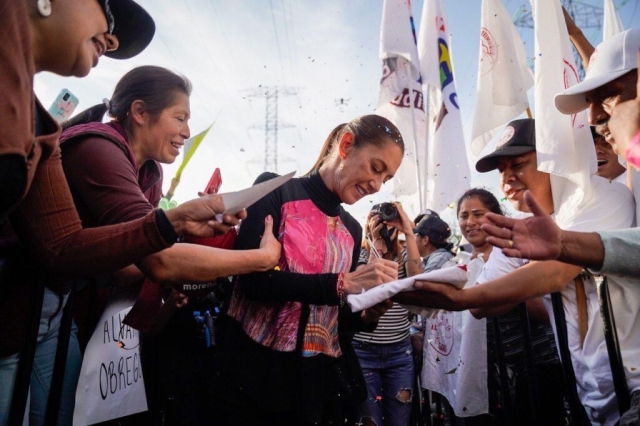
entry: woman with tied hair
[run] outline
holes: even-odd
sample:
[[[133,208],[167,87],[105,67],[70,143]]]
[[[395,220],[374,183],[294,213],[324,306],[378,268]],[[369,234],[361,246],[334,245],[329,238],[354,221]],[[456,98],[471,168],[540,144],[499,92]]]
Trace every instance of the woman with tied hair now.
[[[189,98],[192,88],[188,79],[162,67],[154,66],[141,66],[130,71],[119,80],[110,99],[87,110],[68,122],[61,136],[63,167],[84,227],[93,227],[120,223],[142,217],[158,206],[162,188],[162,168],[160,163],[169,164],[174,162],[190,133],[189,123],[190,111]],[[136,264],[115,273],[111,283],[116,285],[141,282],[145,275],[160,284],[207,283],[221,277],[271,269],[276,265],[280,254],[280,245],[271,231],[273,220],[265,214],[257,222],[264,223],[259,244],[248,250],[226,250],[199,245],[181,243],[147,257]],[[204,397],[205,391],[197,392],[199,379],[196,375],[186,378],[192,382],[193,394],[186,398],[173,398],[172,409],[179,403],[187,404],[180,410],[183,422],[191,423],[186,416],[194,416],[195,423],[200,412],[204,413],[209,402],[197,403],[199,393]],[[200,343],[188,331],[192,329],[193,315],[181,310],[176,321],[187,315],[182,328],[184,336],[177,336],[171,344],[197,351]],[[105,111],[112,118],[109,123],[101,123]],[[161,334],[153,343],[161,344],[165,338]],[[168,391],[168,387],[159,385],[162,392]],[[178,362],[196,363],[184,358]],[[165,376],[174,377],[170,372],[165,372]],[[167,345],[166,351],[171,351],[171,345]],[[163,291],[157,286],[158,295]]]
[[[212,235],[215,230],[225,232],[229,227],[211,219],[225,208],[219,196],[208,196],[184,204],[165,213],[157,209],[134,221],[109,227],[83,230],[61,167],[59,143],[60,127],[45,110],[33,92],[33,79],[36,72],[48,71],[64,76],[85,77],[103,54],[122,60],[137,55],[150,43],[155,30],[153,19],[133,0],[0,0],[0,111],[0,176],[3,183],[0,189],[0,287],[4,296],[0,299],[0,386],[0,423],[20,421],[29,390],[29,377],[32,372],[43,381],[43,386],[31,386],[32,425],[41,423],[44,409],[39,403],[46,402],[51,366],[40,362],[43,344],[34,359],[34,340],[49,344],[45,359],[51,359],[55,350],[59,323],[53,318],[65,305],[67,297],[63,286],[43,295],[44,281],[51,286],[53,282],[52,274],[63,278],[87,276],[124,267],[172,245],[180,235]],[[59,419],[62,424],[70,422],[69,404],[62,404]],[[226,217],[233,224],[238,224],[238,218]]]
[[[361,226],[342,208],[341,203],[352,204],[380,190],[382,184],[393,177],[403,158],[404,144],[398,129],[384,117],[367,115],[336,127],[330,134],[315,165],[307,175],[290,181],[266,196],[248,209],[248,217],[241,226],[236,244],[239,249],[256,248],[259,243],[263,225],[255,218],[271,215],[274,221],[274,232],[283,247],[277,270],[238,276],[230,301],[225,336],[220,349],[220,373],[216,384],[219,412],[215,421],[225,425],[249,424],[266,425],[345,424],[344,411],[356,408],[343,406],[340,398],[346,396],[340,382],[351,376],[363,381],[350,341],[352,331],[360,331],[367,323],[373,325],[388,304],[353,314],[344,302],[347,294],[356,293],[397,278],[397,263],[379,258],[356,271],[362,237]],[[257,181],[274,178],[273,173],[263,173]]]
[[[475,309],[470,311],[476,318],[493,317],[486,330],[488,357],[488,377],[478,378],[482,383],[486,382],[489,390],[489,410],[491,414],[498,415],[505,405],[513,407],[512,413],[515,423],[525,425],[532,423],[528,382],[535,380],[539,388],[538,420],[540,424],[560,424],[564,422],[564,408],[563,404],[564,386],[553,333],[539,299],[534,299],[527,302],[531,319],[529,324],[533,347],[532,355],[536,370],[533,374],[527,371],[524,355],[523,332],[519,310],[514,307],[501,307],[497,309]],[[472,257],[481,256],[485,263],[483,270],[477,280],[478,285],[484,283],[506,274],[527,262],[520,259],[510,259],[503,255],[501,251],[487,242],[488,235],[480,226],[490,221],[485,216],[488,212],[503,215],[502,208],[497,199],[491,192],[481,188],[474,188],[465,192],[457,202],[457,215],[462,235],[473,247]],[[509,398],[516,396],[509,405],[500,401],[500,384],[498,379],[504,371],[497,371],[498,359],[498,351],[502,352],[507,369],[511,372],[510,384],[513,388],[510,394],[501,396]],[[488,416],[481,416],[488,425],[496,422]],[[498,346],[497,331],[501,334],[502,346]]]

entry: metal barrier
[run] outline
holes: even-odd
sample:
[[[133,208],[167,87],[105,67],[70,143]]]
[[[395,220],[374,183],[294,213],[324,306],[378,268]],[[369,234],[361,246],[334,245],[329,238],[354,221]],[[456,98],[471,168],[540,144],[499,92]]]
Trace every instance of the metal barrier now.
[[[502,404],[503,409],[501,413],[502,417],[502,423],[508,425],[512,425],[512,407],[510,395],[510,389],[508,381],[508,376],[507,369],[503,347],[502,335],[499,321],[499,317],[493,317],[491,320],[494,332],[495,353],[497,358],[500,380],[500,384]]]
[[[607,278],[603,277],[602,281],[597,282],[597,290],[601,316],[603,324],[604,335],[611,368],[615,392],[618,403],[619,411],[621,415],[629,409],[630,405],[630,395],[625,373],[617,332],[608,286]]]
[[[38,336],[40,318],[44,299],[44,289],[43,280],[38,279],[34,279],[31,286],[31,295],[29,305],[29,313],[24,346],[20,352],[20,358],[18,364],[9,413],[7,426],[22,426],[26,404],[28,397]]]
[[[518,309],[523,341],[523,351],[525,359],[527,374],[527,382],[529,393],[529,413],[532,424],[537,425],[539,424],[538,414],[540,409],[539,389],[533,352],[533,347],[529,317],[527,309],[526,302],[518,304]]]
[[[56,425],[59,412],[66,366],[67,357],[73,321],[73,309],[75,297],[75,290],[72,290],[69,295],[62,315],[58,337],[53,373],[49,391],[45,419],[45,425]]]
[[[572,424],[577,425],[588,425],[590,422],[580,401],[577,391],[575,375],[571,359],[571,356],[568,344],[568,336],[566,324],[566,319],[561,294],[557,292],[551,294],[553,312],[557,339],[563,370],[566,389],[566,396],[569,407]]]

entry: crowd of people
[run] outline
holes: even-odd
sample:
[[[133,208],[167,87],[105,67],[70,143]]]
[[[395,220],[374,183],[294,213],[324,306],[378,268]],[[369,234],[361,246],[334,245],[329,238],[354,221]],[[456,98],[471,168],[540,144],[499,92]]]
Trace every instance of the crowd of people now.
[[[222,197],[208,193],[165,212],[158,207],[162,193],[162,165],[174,162],[189,135],[191,82],[186,77],[158,66],[138,66],[121,77],[110,97],[60,126],[44,109],[32,90],[34,74],[45,70],[64,76],[85,77],[103,55],[122,60],[138,55],[151,42],[156,28],[152,17],[133,0],[0,0],[0,84],[5,95],[0,103],[0,290],[0,425],[72,424],[82,356],[110,293],[138,293],[142,314],[130,323],[141,331],[140,345],[148,411],[119,420],[120,424],[316,425],[408,425],[422,414],[417,399],[431,401],[438,397],[426,390],[433,374],[425,358],[441,317],[415,317],[414,307],[464,312],[467,331],[486,353],[487,367],[468,374],[488,403],[484,414],[464,418],[468,424],[640,424],[640,286],[636,256],[640,251],[640,240],[636,221],[640,183],[633,168],[640,169],[640,29],[629,29],[592,48],[570,19],[567,31],[589,67],[584,81],[556,95],[555,105],[564,115],[588,109],[598,166],[588,193],[561,230],[557,224],[551,175],[538,169],[535,128],[546,124],[529,118],[508,122],[494,151],[475,163],[478,173],[499,170],[501,191],[521,217],[507,217],[495,195],[480,187],[452,196],[465,247],[451,244],[451,227],[435,212],[426,210],[412,221],[398,202],[373,206],[364,228],[343,208],[379,191],[401,166],[405,149],[403,137],[391,120],[367,114],[332,129],[313,167],[306,175],[288,181],[237,215],[226,214]],[[352,311],[346,296],[476,259],[483,263],[478,277],[464,287],[418,279],[412,288],[361,311]],[[194,318],[216,312],[215,326],[204,345]],[[600,288],[604,276],[615,322],[603,324]],[[180,293],[181,283],[217,283],[207,295]],[[225,246],[193,244],[193,237],[227,237]],[[455,425],[458,414],[443,397],[443,422]],[[256,179],[256,184],[278,177],[266,171]],[[532,400],[537,400],[537,411],[530,416]],[[612,332],[618,344],[609,345]]]

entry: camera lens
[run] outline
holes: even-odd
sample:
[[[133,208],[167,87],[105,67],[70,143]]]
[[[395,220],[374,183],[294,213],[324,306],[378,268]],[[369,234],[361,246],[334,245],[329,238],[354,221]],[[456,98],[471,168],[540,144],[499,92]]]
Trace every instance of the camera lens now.
[[[70,97],[70,93],[65,93],[63,96],[62,100],[64,101],[68,101]]]
[[[384,203],[379,207],[380,215],[380,219],[383,221],[393,221],[399,218],[396,206],[390,203]]]

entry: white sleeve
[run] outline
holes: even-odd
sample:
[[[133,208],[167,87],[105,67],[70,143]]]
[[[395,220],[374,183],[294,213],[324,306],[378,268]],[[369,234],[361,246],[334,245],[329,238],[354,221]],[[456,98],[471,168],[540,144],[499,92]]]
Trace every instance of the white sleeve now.
[[[477,284],[482,284],[494,280],[503,276],[528,263],[526,260],[517,258],[512,258],[505,256],[499,248],[494,247],[489,257],[488,261],[484,264],[483,269],[477,280]]]

